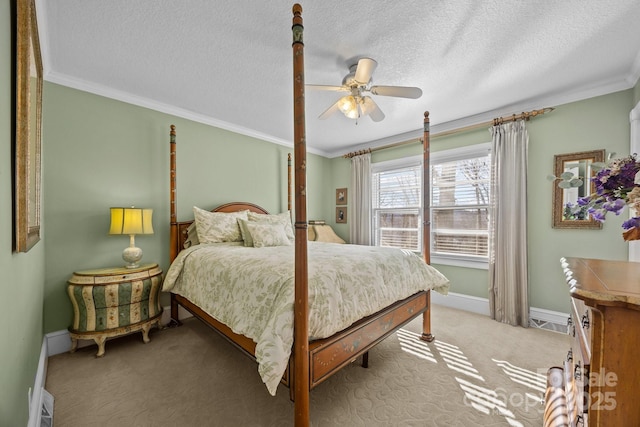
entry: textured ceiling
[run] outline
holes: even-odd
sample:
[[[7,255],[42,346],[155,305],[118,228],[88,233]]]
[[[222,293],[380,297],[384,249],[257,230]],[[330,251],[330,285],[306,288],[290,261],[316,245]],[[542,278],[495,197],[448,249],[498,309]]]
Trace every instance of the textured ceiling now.
[[[421,135],[423,112],[429,109],[433,130],[443,130],[529,109],[547,107],[634,87],[640,75],[640,2],[633,0],[496,1],[458,0],[363,1],[325,0],[303,3],[306,84],[339,85],[356,59],[366,55],[379,62],[372,81],[377,85],[420,86],[424,95],[418,100],[373,96],[387,118],[377,123],[365,116],[356,122],[337,113],[326,121],[316,118],[342,94],[306,90],[306,130],[308,150],[331,157],[368,146],[373,147]],[[293,134],[291,1],[207,0],[36,0],[46,80],[163,111],[290,146]]]

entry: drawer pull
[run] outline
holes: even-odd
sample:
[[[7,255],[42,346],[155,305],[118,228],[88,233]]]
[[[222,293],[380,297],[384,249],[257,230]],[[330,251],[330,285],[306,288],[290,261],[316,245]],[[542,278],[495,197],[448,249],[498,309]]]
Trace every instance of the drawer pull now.
[[[568,362],[572,362],[573,360],[573,356],[572,349],[570,349],[567,354],[566,359]]]
[[[572,337],[575,337],[576,335],[576,330],[575,325],[572,325],[571,333]]]
[[[582,375],[581,368],[581,364],[579,360],[574,369],[574,379],[576,380],[580,380]]]
[[[590,325],[588,313],[585,313],[582,317],[582,324],[583,328],[588,329]]]
[[[572,326],[573,323],[572,316],[568,316],[567,321],[567,326]]]

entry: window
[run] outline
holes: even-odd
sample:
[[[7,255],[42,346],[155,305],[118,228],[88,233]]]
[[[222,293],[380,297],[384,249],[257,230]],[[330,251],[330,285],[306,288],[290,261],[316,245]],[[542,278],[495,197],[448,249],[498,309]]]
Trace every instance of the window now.
[[[471,146],[431,153],[430,177],[431,181],[431,262],[436,263],[481,268],[486,268],[488,259],[488,219],[491,163],[490,143]],[[378,246],[398,247],[422,253],[422,155],[397,160],[372,164],[372,217],[373,243]]]
[[[377,246],[395,247],[417,251],[422,251],[422,158],[414,157],[372,164],[372,215],[373,243]]]
[[[431,159],[431,254],[432,262],[459,265],[470,263],[486,263],[488,259],[488,219],[490,184],[491,159],[489,151],[489,143],[432,153]]]

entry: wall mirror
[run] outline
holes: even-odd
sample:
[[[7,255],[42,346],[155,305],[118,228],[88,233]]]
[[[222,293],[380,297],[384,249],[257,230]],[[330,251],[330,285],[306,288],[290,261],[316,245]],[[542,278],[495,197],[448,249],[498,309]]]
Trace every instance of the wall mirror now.
[[[553,174],[557,177],[553,184],[553,228],[601,229],[603,224],[593,219],[584,209],[576,208],[577,200],[590,194],[595,190],[591,180],[595,173],[592,167],[593,163],[604,161],[605,150],[588,151],[571,153],[554,156],[555,165]],[[564,172],[570,172],[583,181],[581,186],[563,189],[558,186],[559,178]]]
[[[40,240],[40,173],[43,70],[39,42],[34,0],[22,0],[17,2],[16,73],[16,124],[15,147],[15,191],[14,195],[15,213],[15,230],[14,251],[19,252],[26,252]]]

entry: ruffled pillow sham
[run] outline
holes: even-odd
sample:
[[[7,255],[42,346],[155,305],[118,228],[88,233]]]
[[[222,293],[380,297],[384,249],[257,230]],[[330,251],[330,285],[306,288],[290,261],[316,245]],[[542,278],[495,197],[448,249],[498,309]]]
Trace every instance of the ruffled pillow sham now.
[[[224,212],[212,212],[204,210],[194,206],[193,209],[198,239],[200,243],[211,243],[234,242],[242,241],[241,234],[237,219],[247,219],[248,210],[228,213]]]
[[[289,212],[285,212],[277,214],[260,214],[253,212],[248,212],[248,219],[251,223],[251,221],[269,224],[279,224],[283,226],[288,239],[291,241],[295,241],[295,237],[293,227],[291,220],[290,214]]]
[[[247,230],[251,237],[253,245],[256,248],[279,246],[288,246],[292,244],[286,234],[285,229],[281,224],[271,224],[248,221],[245,224]]]

